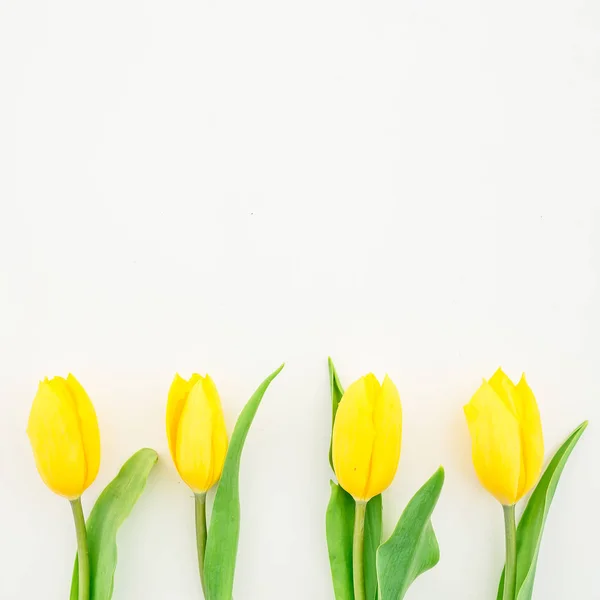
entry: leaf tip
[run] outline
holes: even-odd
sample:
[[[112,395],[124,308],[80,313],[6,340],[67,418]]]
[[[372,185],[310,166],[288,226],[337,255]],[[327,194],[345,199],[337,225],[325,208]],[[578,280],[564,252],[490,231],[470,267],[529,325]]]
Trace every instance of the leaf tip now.
[[[266,381],[271,382],[276,378],[283,369],[285,366],[285,362],[283,362],[278,368],[269,375]]]
[[[156,450],[152,449],[153,448],[144,447],[137,451],[133,456],[140,455],[147,455],[152,456],[153,460],[153,464],[154,463],[158,462],[159,456]]]
[[[585,420],[579,425],[574,430],[571,435],[577,435],[577,437],[580,437],[589,425],[589,420]]]
[[[159,457],[158,452],[151,448],[146,448],[143,450],[145,450],[152,454],[154,463],[157,463],[159,459]]]

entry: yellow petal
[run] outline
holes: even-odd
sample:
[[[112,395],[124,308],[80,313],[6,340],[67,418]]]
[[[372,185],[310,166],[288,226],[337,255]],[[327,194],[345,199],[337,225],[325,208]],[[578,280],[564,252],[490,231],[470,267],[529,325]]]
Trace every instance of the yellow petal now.
[[[72,396],[75,402],[79,420],[86,462],[86,473],[85,490],[89,487],[95,479],[99,470],[101,454],[100,435],[96,413],[93,405],[88,395],[77,379],[71,374],[69,374],[66,381]]]
[[[208,488],[212,487],[216,483],[220,480],[228,448],[228,439],[224,417],[220,398],[216,387],[212,379],[207,375],[203,382],[203,389],[210,404],[213,417],[212,442],[211,453],[212,451],[212,468]]]
[[[497,394],[520,423],[521,416],[519,410],[516,387],[510,378],[504,372],[502,368],[498,368],[492,377],[488,382]],[[518,488],[519,490],[523,488],[525,484],[525,465],[523,453],[523,443],[521,443],[521,457]]]
[[[372,498],[387,489],[392,482],[396,473],[400,457],[402,433],[402,411],[399,393],[393,382],[386,376],[379,392],[376,397],[376,401],[374,406],[373,419],[375,426],[375,433],[371,461],[371,470],[364,495],[366,499]]]
[[[61,378],[54,378],[51,382],[47,380],[40,383],[30,413],[27,431],[32,447],[38,471],[43,480],[50,489],[56,493],[70,499],[79,497],[85,489],[87,470],[79,420],[74,401],[68,390],[65,380]]]
[[[521,438],[518,420],[510,409],[488,382],[484,382],[468,404],[464,408],[472,440],[472,457],[476,472],[483,486],[503,504],[508,505],[513,504],[517,501],[521,462]]]
[[[212,471],[212,434],[215,418],[211,403],[205,393],[202,380],[200,380],[192,388],[182,409],[177,432],[175,464],[183,480],[196,492],[205,492],[211,487]]]
[[[332,455],[335,473],[340,485],[356,499],[364,499],[371,468],[371,457],[375,436],[373,396],[373,390],[377,391],[379,385],[374,375],[370,374],[358,380],[349,386],[341,400],[336,414],[333,431]]]
[[[176,457],[176,453],[177,431],[182,411],[189,393],[192,388],[202,377],[198,374],[194,373],[188,381],[176,374],[170,388],[168,396],[166,422],[168,443],[172,459],[175,461]]]
[[[488,382],[489,384],[511,412],[518,418],[517,408],[515,403],[516,391],[516,387],[510,378],[505,374],[500,366]]]
[[[523,374],[516,387],[517,393],[517,406],[520,417],[522,448],[524,471],[518,494],[520,498],[529,492],[538,480],[542,470],[544,459],[544,445],[541,419],[536,399]]]

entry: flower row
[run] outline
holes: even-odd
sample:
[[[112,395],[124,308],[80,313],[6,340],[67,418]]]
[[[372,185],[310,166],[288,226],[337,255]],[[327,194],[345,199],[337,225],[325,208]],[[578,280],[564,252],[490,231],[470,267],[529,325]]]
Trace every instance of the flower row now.
[[[327,511],[327,539],[335,600],[396,600],[404,597],[413,579],[439,562],[439,548],[430,520],[445,479],[442,468],[413,496],[391,536],[382,543],[382,492],[391,484],[399,464],[402,435],[402,407],[397,387],[387,375],[381,382],[371,373],[350,384],[345,392],[331,360],[329,364],[333,415],[330,461],[336,477]],[[489,380],[484,380],[463,409],[472,441],[472,460],[480,482],[503,506],[506,536],[506,560],[497,598],[504,600],[528,600],[531,596],[540,540],[547,511],[566,460],[587,424],[579,426],[556,454],[540,481],[544,460],[544,440],[537,401],[523,374],[516,384],[499,368]],[[40,476],[51,490],[71,501],[77,535],[77,567],[73,577],[71,599],[110,600],[116,563],[116,527],[112,536],[96,535],[108,513],[127,515],[135,503],[158,456],[147,448],[133,456],[99,498],[86,523],[79,498],[95,479],[100,467],[100,435],[94,406],[82,385],[72,374],[43,380],[33,401],[27,430]],[[263,382],[244,408],[229,440],[217,387],[210,377],[193,374],[188,380],[176,375],[170,387],[166,409],[166,433],[171,457],[181,478],[194,491],[199,575],[206,600],[231,600],[240,522],[238,480],[242,448],[260,401],[282,366]],[[514,505],[535,488],[517,530]],[[208,527],[206,509],[206,493],[218,486]],[[534,555],[527,551],[529,542],[537,544]],[[98,557],[106,558],[103,569],[98,568]]]

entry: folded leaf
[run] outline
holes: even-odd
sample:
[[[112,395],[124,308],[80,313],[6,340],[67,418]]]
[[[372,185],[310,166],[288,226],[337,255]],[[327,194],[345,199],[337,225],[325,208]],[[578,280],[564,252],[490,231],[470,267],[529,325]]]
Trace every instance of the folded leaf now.
[[[354,600],[353,583],[352,552],[355,505],[354,499],[337,484],[331,481],[331,495],[326,514],[326,532],[329,558],[335,596],[335,600]]]
[[[90,562],[90,600],[110,600],[113,592],[115,571],[117,562],[117,552],[116,537],[119,528],[130,513],[144,489],[149,475],[159,457],[154,450],[146,448],[138,451],[125,463],[118,474],[99,496],[91,512],[86,524]],[[70,596],[71,600],[78,600],[78,564],[76,558]]]
[[[272,381],[283,368],[283,364],[268,377],[259,387],[247,403],[239,416],[232,435],[226,457],[222,475],[217,490],[213,506],[205,553],[205,578],[206,600],[232,600],[233,584],[240,526],[239,475],[240,462],[244,444],[249,430],[264,394]]]
[[[519,522],[517,530],[517,571],[516,600],[531,600],[538,558],[542,536],[546,520],[558,483],[567,461],[571,453],[589,423],[586,421],[577,427],[560,447],[553,457],[532,494]],[[497,598],[502,600],[504,585],[504,570],[500,580]]]
[[[367,505],[365,523],[364,552],[363,551],[364,563],[365,586],[366,600],[376,600],[378,596],[378,589],[376,559],[377,551],[381,543],[382,531],[382,497],[381,494],[372,498]]]
[[[441,492],[444,481],[444,471],[441,466],[411,500],[402,514],[394,531],[388,540],[380,546],[377,555],[377,568],[380,600],[401,600],[412,583],[418,576],[436,565],[439,560],[439,547],[430,519]]]
[[[338,406],[343,396],[344,392],[332,360],[330,357],[328,360],[331,397],[332,403],[332,433]],[[329,453],[329,459],[332,470],[334,470],[332,456],[332,435],[331,438]]]

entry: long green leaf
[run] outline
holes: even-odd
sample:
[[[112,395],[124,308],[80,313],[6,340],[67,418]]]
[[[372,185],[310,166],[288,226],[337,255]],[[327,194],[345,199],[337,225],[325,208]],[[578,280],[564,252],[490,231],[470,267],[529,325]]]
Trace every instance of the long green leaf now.
[[[585,421],[574,430],[554,455],[531,496],[520,520],[517,530],[517,588],[516,600],[531,600],[532,596],[535,576],[542,536],[546,520],[559,480],[570,455],[587,426],[589,422]],[[504,570],[500,580],[497,598],[502,600],[504,586]]]
[[[332,491],[326,515],[326,527],[330,564],[336,600],[353,600],[352,542],[353,536],[355,503],[351,495],[332,482]],[[366,600],[376,600],[377,596],[376,552],[381,542],[382,532],[382,497],[378,495],[370,500],[367,506],[365,525],[364,561]],[[344,394],[343,388],[331,357],[328,361],[332,410],[332,433],[338,406]],[[330,464],[333,470],[332,451],[332,440],[331,438],[329,456]]]
[[[332,435],[333,433],[333,427],[338,406],[343,396],[344,392],[333,362],[330,356],[328,359],[330,386],[332,404],[332,419],[331,423],[332,429]],[[332,455],[332,445],[333,435],[331,437],[329,453],[329,459],[332,470],[334,469]]]
[[[99,496],[86,523],[90,561],[90,600],[111,600],[114,584],[114,575],[117,563],[117,548],[116,539],[118,530],[133,508],[143,491],[150,473],[159,458],[154,450],[146,448],[138,451],[125,463],[118,474]],[[78,600],[78,567],[76,558],[70,596],[71,600]]]
[[[402,600],[413,581],[421,574],[435,566],[439,560],[439,548],[431,521],[431,516],[439,498],[444,481],[444,471],[441,466],[411,500],[402,514],[394,531],[388,540],[380,546],[377,555],[377,568],[379,584],[379,600]]]
[[[331,481],[331,495],[326,514],[326,530],[329,558],[335,597],[336,600],[354,600],[353,583],[352,552],[355,505],[354,499],[337,484]]]
[[[232,434],[223,470],[214,501],[208,534],[205,558],[205,576],[206,600],[232,600],[233,584],[240,526],[239,477],[240,462],[244,444],[249,430],[264,394],[272,381],[283,368],[282,364],[257,389],[240,414]]]
[[[331,481],[331,495],[326,514],[326,533],[331,572],[336,600],[354,600],[352,550],[355,507],[355,499],[337,484]],[[377,596],[376,552],[381,542],[382,522],[382,498],[380,494],[368,502],[365,523],[364,561],[366,600],[376,600]]]
[[[326,533],[330,565],[335,596],[336,600],[354,600],[352,558],[352,553],[355,501],[343,488],[332,481],[330,501],[326,513]],[[329,458],[330,466],[334,471],[332,453],[333,439],[333,428],[338,407],[344,392],[333,362],[330,356],[328,362],[331,400],[332,408],[331,434],[329,452]]]
[[[382,498],[381,494],[372,498],[367,504],[365,524],[364,553],[363,552],[366,600],[376,600],[378,596],[378,588],[376,558],[378,549],[381,543],[382,533],[382,519],[383,517]]]

